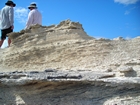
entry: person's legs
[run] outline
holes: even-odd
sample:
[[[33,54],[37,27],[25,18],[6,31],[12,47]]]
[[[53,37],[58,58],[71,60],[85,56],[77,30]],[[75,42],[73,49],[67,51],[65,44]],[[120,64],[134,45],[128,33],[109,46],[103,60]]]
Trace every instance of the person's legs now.
[[[4,41],[5,40],[0,40],[0,49],[2,45]]]
[[[9,37],[8,39],[8,47],[9,47],[11,43],[11,39]]]
[[[1,36],[0,45],[0,49],[3,43],[6,38],[6,35],[5,30],[1,30]]]
[[[7,36],[8,38],[7,34],[13,32],[13,30],[10,26],[8,29],[5,29],[1,31],[2,35],[1,39],[3,40],[0,42],[1,43],[0,46],[1,44],[0,48],[1,47],[3,43],[6,38]],[[9,47],[11,43],[11,39],[9,37],[8,39],[8,47]]]
[[[13,30],[11,26],[9,29],[8,27],[7,34],[13,32]],[[8,36],[8,47],[10,47],[11,41],[11,40]]]
[[[1,35],[2,33],[1,37],[0,46],[1,47],[3,43],[7,36],[7,34],[13,32],[13,28],[12,30],[10,26],[8,29],[1,30]],[[11,41],[8,37],[8,48],[10,45]]]

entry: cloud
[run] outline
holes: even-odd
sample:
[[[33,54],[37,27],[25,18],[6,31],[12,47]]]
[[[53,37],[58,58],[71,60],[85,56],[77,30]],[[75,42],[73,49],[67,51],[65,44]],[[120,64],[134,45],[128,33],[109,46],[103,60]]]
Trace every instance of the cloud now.
[[[129,40],[133,38],[129,36],[128,37],[127,35],[124,39]]]
[[[131,12],[135,9],[139,7],[133,7],[131,8],[130,9],[125,11],[124,15],[129,15],[130,13]]]
[[[126,15],[130,14],[130,11],[127,10],[127,12],[126,10],[124,14]]]
[[[114,2],[124,4],[125,5],[134,4],[140,0],[114,0]]]
[[[20,23],[25,24],[27,20],[28,14],[28,9],[21,7],[15,7],[15,11],[14,9],[15,13],[15,19]]]

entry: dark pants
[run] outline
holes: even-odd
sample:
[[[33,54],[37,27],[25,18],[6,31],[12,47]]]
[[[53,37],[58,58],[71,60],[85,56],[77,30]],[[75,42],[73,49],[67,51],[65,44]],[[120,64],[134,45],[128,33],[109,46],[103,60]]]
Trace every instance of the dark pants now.
[[[5,38],[8,37],[7,34],[13,32],[13,28],[12,30],[10,26],[8,29],[5,29],[1,30],[1,40],[7,39]]]

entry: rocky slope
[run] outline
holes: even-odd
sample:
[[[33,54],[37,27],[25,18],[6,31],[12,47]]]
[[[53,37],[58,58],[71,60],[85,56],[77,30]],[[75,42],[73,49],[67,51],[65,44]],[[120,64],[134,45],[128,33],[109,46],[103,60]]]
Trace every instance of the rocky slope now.
[[[69,105],[136,105],[140,104],[140,49],[140,37],[134,38],[135,39],[126,40],[120,37],[112,40],[108,39],[96,39],[87,35],[83,28],[81,24],[77,22],[71,22],[70,20],[66,20],[57,25],[46,26],[42,26],[36,25],[27,30],[22,30],[16,33],[12,33],[8,35],[12,41],[10,48],[0,49],[0,101],[1,105],[14,105]]]

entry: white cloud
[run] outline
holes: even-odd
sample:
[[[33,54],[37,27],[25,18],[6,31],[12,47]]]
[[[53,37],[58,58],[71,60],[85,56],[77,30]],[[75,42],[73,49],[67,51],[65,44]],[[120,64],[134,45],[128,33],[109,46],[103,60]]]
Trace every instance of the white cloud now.
[[[117,2],[125,5],[134,4],[140,0],[114,0],[114,2]]]
[[[125,39],[128,40],[132,39],[130,36],[126,36]]]
[[[130,13],[131,12],[135,9],[139,7],[133,7],[131,8],[130,9],[125,11],[124,15],[129,15]]]
[[[127,10],[127,12],[126,10],[124,14],[126,15],[130,14],[130,11]]]
[[[28,9],[21,7],[15,7],[15,11],[14,9],[15,13],[15,19],[20,23],[21,23],[25,24],[27,20],[28,14]]]

